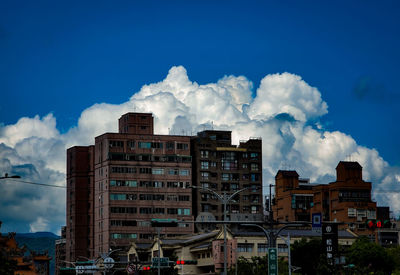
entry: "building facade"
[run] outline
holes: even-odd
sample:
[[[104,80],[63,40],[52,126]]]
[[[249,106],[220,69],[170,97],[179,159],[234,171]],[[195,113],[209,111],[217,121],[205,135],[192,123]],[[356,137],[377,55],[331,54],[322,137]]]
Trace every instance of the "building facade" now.
[[[184,136],[154,135],[153,118],[152,114],[134,113],[128,113],[119,118],[119,133],[106,133],[95,138],[95,146],[76,146],[67,150],[67,239],[66,244],[67,260],[72,262],[77,260],[81,257],[93,258],[112,249],[127,249],[132,242],[141,243],[150,243],[158,232],[150,224],[152,219],[168,218],[183,221],[192,221],[192,192],[190,188],[192,177],[192,163],[190,149],[190,137]],[[177,228],[166,228],[160,233],[164,236],[175,236],[193,233],[193,224],[181,222]]]
[[[199,188],[194,189],[194,202],[193,209],[195,217],[205,213],[210,213],[214,216],[216,220],[223,220],[223,204],[216,196],[202,188],[208,188],[220,195],[230,195],[244,188],[248,188],[234,197],[227,206],[227,218],[233,220],[261,220],[263,216],[262,177],[262,143],[260,138],[253,138],[246,141],[241,141],[239,145],[232,145],[231,131],[222,131],[208,130],[199,133],[191,139],[191,143],[193,160],[193,184]]]
[[[94,146],[75,146],[67,150],[67,185],[66,200],[67,204],[66,211],[66,261],[71,262],[80,258],[90,258],[94,256],[94,245],[93,238],[94,230],[93,226],[94,222]]]
[[[347,228],[360,235],[370,235],[371,238],[375,238],[375,234],[369,231],[366,227],[367,220],[376,219],[377,211],[376,203],[371,200],[371,183],[363,180],[362,175],[362,166],[357,162],[352,162],[340,161],[336,168],[337,176],[336,181],[328,184],[310,184],[308,180],[300,178],[296,171],[285,171],[279,170],[275,178],[276,186],[276,194],[273,207],[274,218],[280,221],[311,221],[312,213],[321,213],[323,221],[340,222],[339,228]]]

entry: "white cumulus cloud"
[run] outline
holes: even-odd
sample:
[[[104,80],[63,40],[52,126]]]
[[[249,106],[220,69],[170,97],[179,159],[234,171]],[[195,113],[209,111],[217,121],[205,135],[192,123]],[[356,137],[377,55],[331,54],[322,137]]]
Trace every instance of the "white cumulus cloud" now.
[[[326,183],[335,179],[336,165],[348,156],[362,164],[364,178],[372,182],[375,190],[382,190],[374,195],[380,205],[390,205],[395,213],[400,213],[399,194],[383,192],[399,186],[400,173],[398,167],[391,167],[382,159],[377,150],[361,146],[348,134],[337,131],[327,131],[318,123],[318,119],[328,112],[328,104],[323,100],[319,89],[311,86],[299,76],[290,73],[272,74],[265,76],[253,96],[253,83],[244,76],[224,76],[215,82],[201,85],[190,80],[184,67],[177,66],[170,69],[165,79],[157,83],[146,84],[138,91],[132,91],[131,99],[120,104],[99,103],[89,107],[83,111],[75,126],[62,135],[57,129],[55,117],[51,114],[44,117],[22,118],[15,124],[0,127],[0,171],[17,174],[32,181],[50,184],[65,185],[65,150],[73,145],[88,145],[94,143],[94,137],[107,132],[116,132],[118,128],[118,120],[125,112],[151,112],[155,118],[155,134],[193,134],[204,129],[217,129],[232,130],[233,143],[238,144],[240,140],[258,137],[263,139],[263,164],[264,186],[273,183],[276,172],[280,169],[289,167],[298,171],[301,177],[309,177],[313,182]],[[0,185],[0,192],[6,195],[0,197],[0,220],[11,223],[17,228],[29,225],[26,231],[49,230],[57,233],[61,225],[65,224],[65,190],[22,185],[9,181]]]

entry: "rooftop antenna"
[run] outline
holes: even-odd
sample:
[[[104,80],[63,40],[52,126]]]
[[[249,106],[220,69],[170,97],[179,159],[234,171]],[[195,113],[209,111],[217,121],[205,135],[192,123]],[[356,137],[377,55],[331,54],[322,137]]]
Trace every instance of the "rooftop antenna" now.
[[[211,121],[211,130],[214,130],[213,125],[213,121]]]

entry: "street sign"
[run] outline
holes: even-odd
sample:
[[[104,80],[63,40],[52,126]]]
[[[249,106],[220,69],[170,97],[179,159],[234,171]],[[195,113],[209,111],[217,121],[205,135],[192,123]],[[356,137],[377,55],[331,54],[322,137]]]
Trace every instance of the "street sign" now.
[[[153,258],[152,259],[152,266],[154,267],[158,267],[158,263],[160,262],[160,268],[161,267],[169,267],[169,259],[168,257],[164,257],[158,258],[159,257],[155,257]],[[158,260],[160,259],[160,261]]]
[[[332,265],[334,264],[334,259],[337,255],[338,251],[338,228],[337,224],[331,223],[324,223],[322,226],[322,239],[323,243],[324,251],[326,251],[326,256],[329,264]]]
[[[277,248],[268,248],[268,275],[278,275],[278,263]]]
[[[128,264],[126,268],[127,273],[130,274],[134,274],[136,270],[136,266],[133,264]]]
[[[83,274],[85,271],[84,266],[76,266],[75,268],[76,274]]]
[[[321,233],[322,223],[322,217],[321,213],[313,213],[312,216],[312,229],[314,232]]]
[[[115,262],[113,258],[109,257],[107,257],[106,259],[105,257],[103,264],[104,262],[104,266],[106,269],[110,269],[114,266],[114,262]]]

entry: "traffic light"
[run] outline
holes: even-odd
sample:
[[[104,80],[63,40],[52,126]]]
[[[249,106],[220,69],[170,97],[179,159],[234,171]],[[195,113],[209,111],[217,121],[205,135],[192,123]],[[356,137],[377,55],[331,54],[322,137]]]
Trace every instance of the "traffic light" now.
[[[151,269],[150,266],[144,266],[143,265],[142,270],[147,271]]]
[[[373,230],[375,230],[377,228],[382,228],[383,226],[382,222],[379,220],[367,220],[367,224],[366,224],[368,229]]]
[[[178,265],[197,265],[197,260],[177,260],[176,263]]]
[[[383,228],[392,228],[392,224],[390,220],[385,220],[383,223]]]

